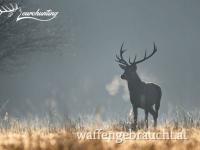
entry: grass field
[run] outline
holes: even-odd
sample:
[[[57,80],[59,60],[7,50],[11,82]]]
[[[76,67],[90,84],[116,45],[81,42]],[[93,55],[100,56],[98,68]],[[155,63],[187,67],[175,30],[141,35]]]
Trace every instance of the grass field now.
[[[91,139],[98,136],[106,133],[115,134],[119,133],[118,138],[125,134],[129,133],[130,123],[129,121],[115,121],[103,122],[98,119],[94,121],[88,121],[83,118],[79,118],[78,120],[73,120],[67,119],[64,124],[60,125],[51,124],[51,122],[46,120],[40,121],[36,119],[31,121],[19,120],[9,117],[7,113],[3,119],[1,119],[0,128],[0,150],[67,150],[86,150],[84,149],[93,150],[113,150],[117,149],[121,150],[128,149],[126,150],[132,149],[141,150],[139,149],[158,150],[166,150],[170,149],[177,150],[181,150],[200,149],[200,135],[199,120],[196,118],[192,118],[194,115],[190,113],[180,113],[182,116],[177,117],[177,119],[160,123],[157,129],[151,129],[146,130],[142,121],[139,122],[138,129],[137,131],[133,131],[134,134],[151,132],[154,133],[160,133],[164,130],[169,133],[172,131],[176,133],[181,133],[183,130],[187,139],[163,139],[162,140],[156,139],[124,139],[126,140],[116,142],[116,139],[100,139],[102,138]],[[85,136],[89,139],[79,139],[76,133],[89,133],[91,132],[95,132],[95,135]],[[97,131],[97,129],[102,129],[101,131]],[[180,137],[180,134],[176,134]]]
[[[148,140],[124,141],[123,143],[119,144],[118,145],[115,141],[93,140],[84,140],[80,141],[72,134],[63,130],[56,130],[52,132],[48,132],[48,133],[40,130],[34,131],[28,130],[30,131],[24,132],[16,132],[12,131],[2,132],[0,136],[0,148],[2,149],[6,149],[10,150],[12,149],[17,150],[21,150],[25,149],[30,150],[30,149],[37,150],[49,150],[53,149],[57,150],[61,150],[65,149],[66,150],[70,149],[69,150],[73,149],[74,150],[78,149],[82,150],[87,149],[92,150],[96,149],[98,150],[105,149],[109,150],[116,149],[147,149],[151,150],[156,149],[160,150],[161,149],[175,149],[173,150],[179,149],[183,150],[194,149],[199,149],[200,147],[200,137],[199,139],[200,130],[194,129],[189,129],[187,130],[188,134],[188,140]]]

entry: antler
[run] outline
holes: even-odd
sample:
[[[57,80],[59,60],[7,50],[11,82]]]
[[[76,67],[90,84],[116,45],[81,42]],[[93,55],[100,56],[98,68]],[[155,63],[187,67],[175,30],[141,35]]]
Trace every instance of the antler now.
[[[126,50],[127,49],[123,49],[124,42],[123,42],[120,49],[120,56],[116,55],[116,62],[117,62],[123,65],[128,66],[129,64],[124,60],[123,55],[123,54]]]
[[[8,6],[1,6],[0,11],[0,15],[4,13],[12,13],[19,9],[18,5],[16,3],[14,7],[13,4],[10,3],[8,8]]]
[[[157,47],[156,46],[154,42],[154,48],[152,53],[148,56],[147,57],[147,53],[145,49],[145,54],[144,58],[138,61],[136,61],[136,57],[137,57],[136,55],[133,62],[130,62],[130,58],[129,57],[129,62],[131,65],[140,63],[148,59],[154,55],[157,51]]]

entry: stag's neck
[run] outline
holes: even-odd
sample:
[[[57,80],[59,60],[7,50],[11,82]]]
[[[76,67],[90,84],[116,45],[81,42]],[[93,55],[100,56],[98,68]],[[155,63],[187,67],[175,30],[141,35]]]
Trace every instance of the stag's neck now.
[[[136,77],[133,78],[128,81],[128,87],[130,94],[134,94],[135,95],[134,93],[140,93],[140,92],[143,87],[144,83],[137,74]]]

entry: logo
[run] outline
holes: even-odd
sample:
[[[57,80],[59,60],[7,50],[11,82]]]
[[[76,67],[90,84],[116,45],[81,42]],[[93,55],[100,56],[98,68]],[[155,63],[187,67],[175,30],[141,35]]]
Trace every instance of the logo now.
[[[51,9],[45,10],[47,11],[43,11],[40,9],[35,10],[37,11],[23,11],[21,7],[19,7],[16,3],[15,5],[11,4],[7,5],[9,6],[1,6],[0,9],[0,15],[7,13],[8,13],[8,17],[12,17],[15,12],[19,11],[19,15],[17,16],[16,21],[17,22],[21,20],[27,19],[31,19],[39,21],[50,21],[54,19],[59,13],[60,12],[55,12]]]

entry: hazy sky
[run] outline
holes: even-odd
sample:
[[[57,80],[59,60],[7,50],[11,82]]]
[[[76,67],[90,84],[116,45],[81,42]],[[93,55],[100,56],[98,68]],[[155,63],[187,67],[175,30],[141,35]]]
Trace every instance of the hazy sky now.
[[[200,87],[200,71],[199,67],[200,47],[199,43],[200,35],[200,2],[197,0],[185,1],[187,0],[171,0],[167,1],[153,0],[67,0],[58,1],[50,0],[46,0],[41,3],[34,1],[29,7],[33,6],[44,8],[52,8],[60,12],[58,17],[52,21],[61,21],[66,29],[71,31],[70,39],[71,43],[67,46],[62,48],[63,54],[47,53],[35,53],[27,63],[26,69],[20,72],[10,74],[2,73],[0,76],[0,96],[1,102],[9,99],[6,110],[13,115],[20,116],[25,116],[29,113],[36,115],[45,113],[48,108],[49,103],[53,103],[56,109],[62,114],[68,114],[76,117],[80,114],[91,114],[95,113],[96,109],[100,109],[104,117],[109,118],[118,116],[122,118],[129,112],[131,105],[128,99],[126,84],[119,79],[120,75],[124,72],[119,67],[115,61],[115,54],[119,52],[120,46],[124,40],[125,46],[128,50],[126,56],[130,55],[133,59],[136,53],[139,58],[144,56],[145,49],[150,53],[153,47],[155,41],[159,51],[150,59],[143,63],[138,65],[138,73],[142,80],[159,84],[162,88],[163,96],[161,102],[160,114],[168,111],[171,106],[184,106],[187,110],[198,109],[200,105],[199,95]]]

